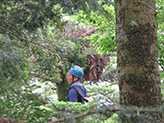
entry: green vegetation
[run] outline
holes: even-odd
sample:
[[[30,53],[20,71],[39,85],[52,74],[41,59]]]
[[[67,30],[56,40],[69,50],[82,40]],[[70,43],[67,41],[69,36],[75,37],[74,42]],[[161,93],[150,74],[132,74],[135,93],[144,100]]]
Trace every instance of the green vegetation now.
[[[117,56],[115,55],[117,50],[116,41],[116,34],[115,30],[116,26],[115,13],[114,7],[116,7],[113,0],[69,0],[27,0],[2,0],[0,6],[1,15],[0,20],[0,110],[0,122],[3,122],[2,117],[31,123],[53,123],[63,121],[67,123],[81,122],[88,123],[121,123],[122,120],[127,123],[131,123],[130,118],[139,123],[143,123],[140,121],[161,122],[148,114],[144,114],[141,112],[153,112],[158,111],[164,113],[164,105],[162,105],[161,110],[152,108],[139,107],[121,106],[119,100],[119,92],[112,88],[110,84],[117,81]],[[66,78],[69,69],[74,63],[85,68],[87,67],[86,55],[95,54],[111,54],[110,61],[104,70],[101,80],[95,84],[92,84],[92,82],[84,81],[83,85],[90,91],[89,95],[93,96],[94,102],[84,105],[77,103],[65,102],[68,85]],[[156,0],[157,7],[158,35],[158,61],[160,72],[162,95],[164,97],[164,33],[164,4],[163,0]],[[91,35],[84,38],[77,36],[73,36],[72,32],[82,28],[91,29],[97,26],[99,29]],[[89,44],[98,46],[98,48],[89,48],[87,49],[82,46],[89,42]],[[53,94],[58,95],[58,100],[54,100],[48,97]],[[68,21],[62,18],[67,16],[70,17]]]

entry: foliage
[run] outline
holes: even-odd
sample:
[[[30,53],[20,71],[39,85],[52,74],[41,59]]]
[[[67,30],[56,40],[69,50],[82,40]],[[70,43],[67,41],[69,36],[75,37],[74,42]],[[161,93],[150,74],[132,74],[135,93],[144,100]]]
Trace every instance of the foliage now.
[[[113,6],[110,6],[111,1],[103,0],[98,4],[98,2],[93,0],[88,0],[84,1],[78,0],[47,0],[49,1],[41,0],[39,2],[35,0],[2,0],[0,6],[1,15],[0,22],[0,67],[0,76],[1,74],[0,83],[0,110],[0,116],[36,123],[45,123],[55,119],[58,120],[64,117],[68,118],[66,122],[75,122],[80,120],[84,122],[118,122],[122,116],[127,122],[130,115],[138,118],[151,118],[147,115],[141,115],[141,117],[137,117],[139,115],[135,112],[144,110],[137,107],[137,109],[133,108],[134,112],[127,110],[126,111],[119,110],[127,107],[119,107],[119,93],[107,86],[86,87],[90,90],[92,90],[91,96],[93,96],[96,102],[85,105],[77,103],[53,101],[45,97],[56,92],[55,83],[60,83],[61,79],[58,74],[63,70],[66,75],[69,68],[72,64],[71,61],[76,58],[75,63],[81,66],[85,66],[86,61],[85,58],[88,52],[84,51],[84,53],[80,56],[81,43],[85,43],[85,41],[90,40],[92,45],[99,45],[99,53],[107,53],[116,51],[115,32],[115,18]],[[84,40],[76,38],[68,38],[66,33],[64,31],[64,23],[61,19],[63,15],[73,14],[71,13],[77,14],[74,16],[79,23],[89,24],[93,27],[100,27],[99,32]],[[110,64],[107,71],[105,72],[104,79],[109,82],[117,80],[116,77],[116,68]],[[163,59],[163,34],[158,33],[159,59],[162,69],[164,64]],[[161,1],[157,0],[157,4],[162,6],[158,8],[159,13],[157,14],[159,26],[159,31],[163,32],[163,10]],[[41,87],[39,83],[48,83],[51,81],[54,85],[48,84],[46,87],[45,92],[43,91],[36,93],[36,89]],[[75,28],[73,29],[81,28],[76,25],[72,28],[70,24],[66,29]],[[38,83],[34,83],[33,80],[36,76],[38,79]],[[117,104],[120,109],[118,110],[114,110]],[[163,77],[163,69],[161,70],[161,77]],[[96,105],[97,110],[93,110]],[[108,74],[109,70],[112,74]],[[112,77],[112,80],[107,79]],[[161,111],[164,111],[163,106]],[[95,11],[100,10],[99,13]],[[162,89],[164,86],[162,83]],[[148,119],[155,121],[154,119]]]
[[[115,18],[114,12],[114,8],[113,6],[109,6],[105,4],[105,5],[102,6],[109,14],[107,18],[106,15],[102,15],[100,16],[98,12],[90,11],[92,12],[88,15],[83,11],[81,11],[77,14],[72,17],[73,18],[77,19],[80,22],[78,23],[83,23],[88,25],[96,26],[100,28],[98,31],[98,33],[94,34],[91,36],[84,38],[90,40],[91,40],[91,45],[95,45],[99,46],[98,50],[100,54],[105,54],[116,51],[115,31],[115,22],[114,18]]]
[[[5,85],[10,85],[10,82],[14,82],[18,84],[20,81],[20,84],[23,83],[23,79],[27,79],[28,77],[28,69],[32,68],[31,67],[31,65],[27,63],[26,59],[23,58],[22,54],[24,54],[24,51],[19,48],[21,46],[15,40],[11,40],[6,36],[0,35],[0,49],[1,47],[0,54],[0,60],[1,70],[0,68],[1,79],[0,79],[2,83],[1,84],[2,86],[5,82]],[[19,81],[18,83],[16,82]]]
[[[56,1],[40,1],[40,3],[36,1],[23,1],[25,0],[17,1],[8,1],[4,0],[0,6],[2,15],[0,19],[1,27],[0,25],[1,30],[0,33],[3,41],[1,41],[1,62],[2,67],[1,70],[1,102],[5,105],[1,105],[1,109],[7,109],[1,111],[2,116],[13,118],[30,122],[44,122],[42,118],[42,113],[44,116],[44,110],[42,110],[38,107],[43,103],[38,99],[39,94],[37,95],[33,93],[36,88],[38,88],[38,84],[31,84],[30,81],[31,77],[39,77],[40,82],[47,80],[55,81],[56,83],[60,83],[60,78],[58,75],[62,69],[66,75],[68,71],[69,67],[71,67],[71,60],[75,58],[77,59],[75,63],[85,67],[84,62],[85,64],[84,56],[79,55],[80,50],[80,46],[76,39],[74,40],[70,39],[68,42],[65,37],[65,33],[59,32],[62,28],[61,15],[67,11],[63,12],[61,10],[62,2],[61,5],[55,3]],[[35,117],[39,115],[41,119]],[[58,70],[58,67],[63,68]],[[59,3],[63,1],[59,1],[57,2]],[[47,118],[48,113],[46,113]],[[64,63],[64,67],[62,66]]]
[[[110,64],[107,65],[106,69],[103,74],[102,79],[102,81],[111,82],[116,82],[117,80],[117,60],[116,56],[111,56],[110,59]]]
[[[157,0],[157,6],[158,4],[157,9],[157,14],[158,28],[158,33],[157,31],[158,35],[158,47],[159,51],[158,55],[159,59],[159,64],[161,68],[160,71],[160,75],[162,79],[164,76],[163,69],[164,69],[163,65],[164,67],[164,58],[163,60],[164,56],[163,53],[164,55],[164,47],[163,49],[164,43],[164,39],[163,41],[164,37],[164,32],[163,34],[164,30],[163,26],[164,27],[163,25],[164,23],[163,24],[164,11],[163,13],[164,5],[160,3],[163,2],[161,0]]]
[[[0,49],[1,56],[1,63],[0,61],[1,67],[0,69],[1,73],[1,78],[0,82],[1,84],[0,88],[1,92],[0,94],[1,104],[1,108],[0,115],[4,117],[9,117],[13,119],[17,119],[26,121],[31,122],[44,122],[42,115],[46,115],[45,120],[48,116],[48,113],[38,107],[43,104],[39,99],[37,95],[32,92],[39,86],[30,83],[31,77],[38,77],[41,79],[38,81],[49,80],[54,81],[59,83],[61,80],[57,74],[61,71],[57,67],[64,63],[66,67],[62,68],[66,74],[71,64],[68,58],[76,57],[80,59],[85,62],[83,59],[83,56],[78,56],[79,50],[79,45],[67,40],[63,38],[65,34],[62,33],[58,34],[58,30],[55,29],[53,25],[55,22],[52,17],[56,15],[51,11],[47,11],[47,9],[53,10],[47,7],[54,7],[52,6],[46,6],[44,3],[40,4],[34,1],[10,1],[6,2],[1,2],[4,3],[0,5],[2,13],[0,20],[1,26],[1,46],[0,44],[1,50]],[[52,18],[52,21],[47,21]],[[84,62],[80,62],[81,64]],[[35,117],[40,116],[37,118]]]

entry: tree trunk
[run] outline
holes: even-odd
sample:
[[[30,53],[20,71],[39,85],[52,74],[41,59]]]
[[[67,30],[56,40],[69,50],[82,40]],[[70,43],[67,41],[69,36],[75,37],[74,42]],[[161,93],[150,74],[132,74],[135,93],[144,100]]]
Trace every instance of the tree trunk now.
[[[161,86],[160,82],[158,60],[157,34],[157,24],[156,13],[155,0],[115,0],[116,8],[116,30],[117,52],[117,60],[118,76],[120,92],[120,104],[128,106],[160,107],[162,104]]]
[[[60,73],[60,78],[62,79],[61,83],[56,83],[57,89],[58,100],[61,101],[66,101],[67,95],[67,90],[69,89],[69,85],[66,78],[66,74],[64,74],[64,70],[63,72],[62,68],[60,68],[61,72]]]
[[[66,79],[64,80],[60,83],[55,84],[57,85],[57,90],[58,100],[61,101],[66,101],[66,99],[67,95],[66,97],[67,91],[69,87],[67,82]]]

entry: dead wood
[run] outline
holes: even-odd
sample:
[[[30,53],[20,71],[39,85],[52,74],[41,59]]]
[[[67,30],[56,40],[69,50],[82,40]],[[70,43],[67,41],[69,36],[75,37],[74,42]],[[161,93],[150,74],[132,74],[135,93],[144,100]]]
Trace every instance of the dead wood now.
[[[91,55],[87,55],[87,67],[84,71],[84,73],[83,80],[86,81],[96,82],[100,80],[103,72],[103,70],[107,65],[107,64],[110,60],[110,54],[103,55],[95,54],[89,54]],[[79,29],[72,33],[73,36],[81,36],[83,38],[87,36],[91,35],[96,31],[100,29],[97,27],[94,28],[90,29],[91,30],[85,29]],[[92,44],[92,46],[88,43],[82,46],[86,49],[87,49],[91,47],[96,47],[98,46],[93,46]]]

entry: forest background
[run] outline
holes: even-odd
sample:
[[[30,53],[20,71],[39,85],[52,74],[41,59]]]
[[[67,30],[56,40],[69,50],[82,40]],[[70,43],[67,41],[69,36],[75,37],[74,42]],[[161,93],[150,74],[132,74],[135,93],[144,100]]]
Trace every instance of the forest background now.
[[[0,85],[0,122],[4,122],[8,121],[13,122],[43,123],[68,122],[105,122],[109,123],[124,122],[163,122],[164,107],[162,98],[164,91],[163,76],[164,78],[164,40],[164,25],[163,0],[152,0],[155,6],[155,13],[151,16],[146,13],[149,18],[145,20],[137,22],[132,16],[128,22],[128,14],[123,11],[128,6],[136,9],[131,11],[138,14],[140,9],[144,9],[137,6],[147,6],[150,14],[154,9],[153,4],[149,5],[149,1],[145,0],[141,2],[140,0],[122,1],[117,0],[113,1],[107,0],[87,0],[83,1],[79,0],[29,0],[2,0],[0,7],[1,14],[0,21]],[[66,93],[69,87],[66,78],[68,71],[73,64],[83,67],[85,74],[82,80],[82,84],[90,91],[90,95],[94,98],[94,102],[85,104],[66,102]],[[129,67],[127,71],[123,68],[125,61],[131,62],[129,59],[134,57],[137,62],[141,61],[136,59],[142,59],[141,62],[145,64],[150,68],[150,73],[156,73],[152,75],[147,72],[142,73],[141,77],[137,70],[132,71]],[[157,35],[157,39],[151,37],[153,42],[147,42],[142,43],[140,38],[131,34],[140,34],[147,29],[153,28],[153,33],[148,31],[144,35],[145,41],[147,41],[147,35]],[[145,53],[151,51],[155,52],[151,57],[157,60],[155,62],[150,60],[154,67],[149,67],[148,58],[144,61],[142,57],[150,56]],[[141,86],[146,93],[144,98],[135,97],[133,94],[138,95],[143,91],[132,91]],[[157,20],[158,27],[151,27],[151,20],[155,20],[154,15]],[[120,90],[118,91],[110,87],[114,84],[118,84]],[[147,49],[142,51],[138,45],[139,41],[144,48],[147,43]],[[135,43],[126,47],[126,42],[131,39]],[[154,49],[155,45],[151,45],[149,49],[149,45],[154,43],[158,43],[158,50]],[[54,94],[58,95],[57,101],[50,97]],[[126,21],[130,28],[130,34],[128,29],[125,29]],[[134,47],[139,48],[139,52],[135,52],[132,48]],[[147,21],[150,21],[150,26],[143,24]],[[121,20],[126,19],[125,23],[121,24]],[[138,80],[137,76],[142,79],[137,83],[136,79]],[[128,84],[128,81],[134,82],[136,84]],[[148,89],[144,86],[150,86],[154,86]],[[136,85],[135,89],[131,87],[132,85]],[[122,50],[121,46],[128,51]],[[126,60],[122,57],[127,55]],[[129,75],[134,77],[129,79]],[[122,98],[122,94],[127,96]],[[145,15],[140,14],[143,18]],[[156,51],[158,55],[156,59]],[[152,79],[152,83],[148,79]],[[97,107],[96,111],[93,107]],[[143,31],[137,31],[141,29]],[[147,79],[145,80],[145,75]]]

